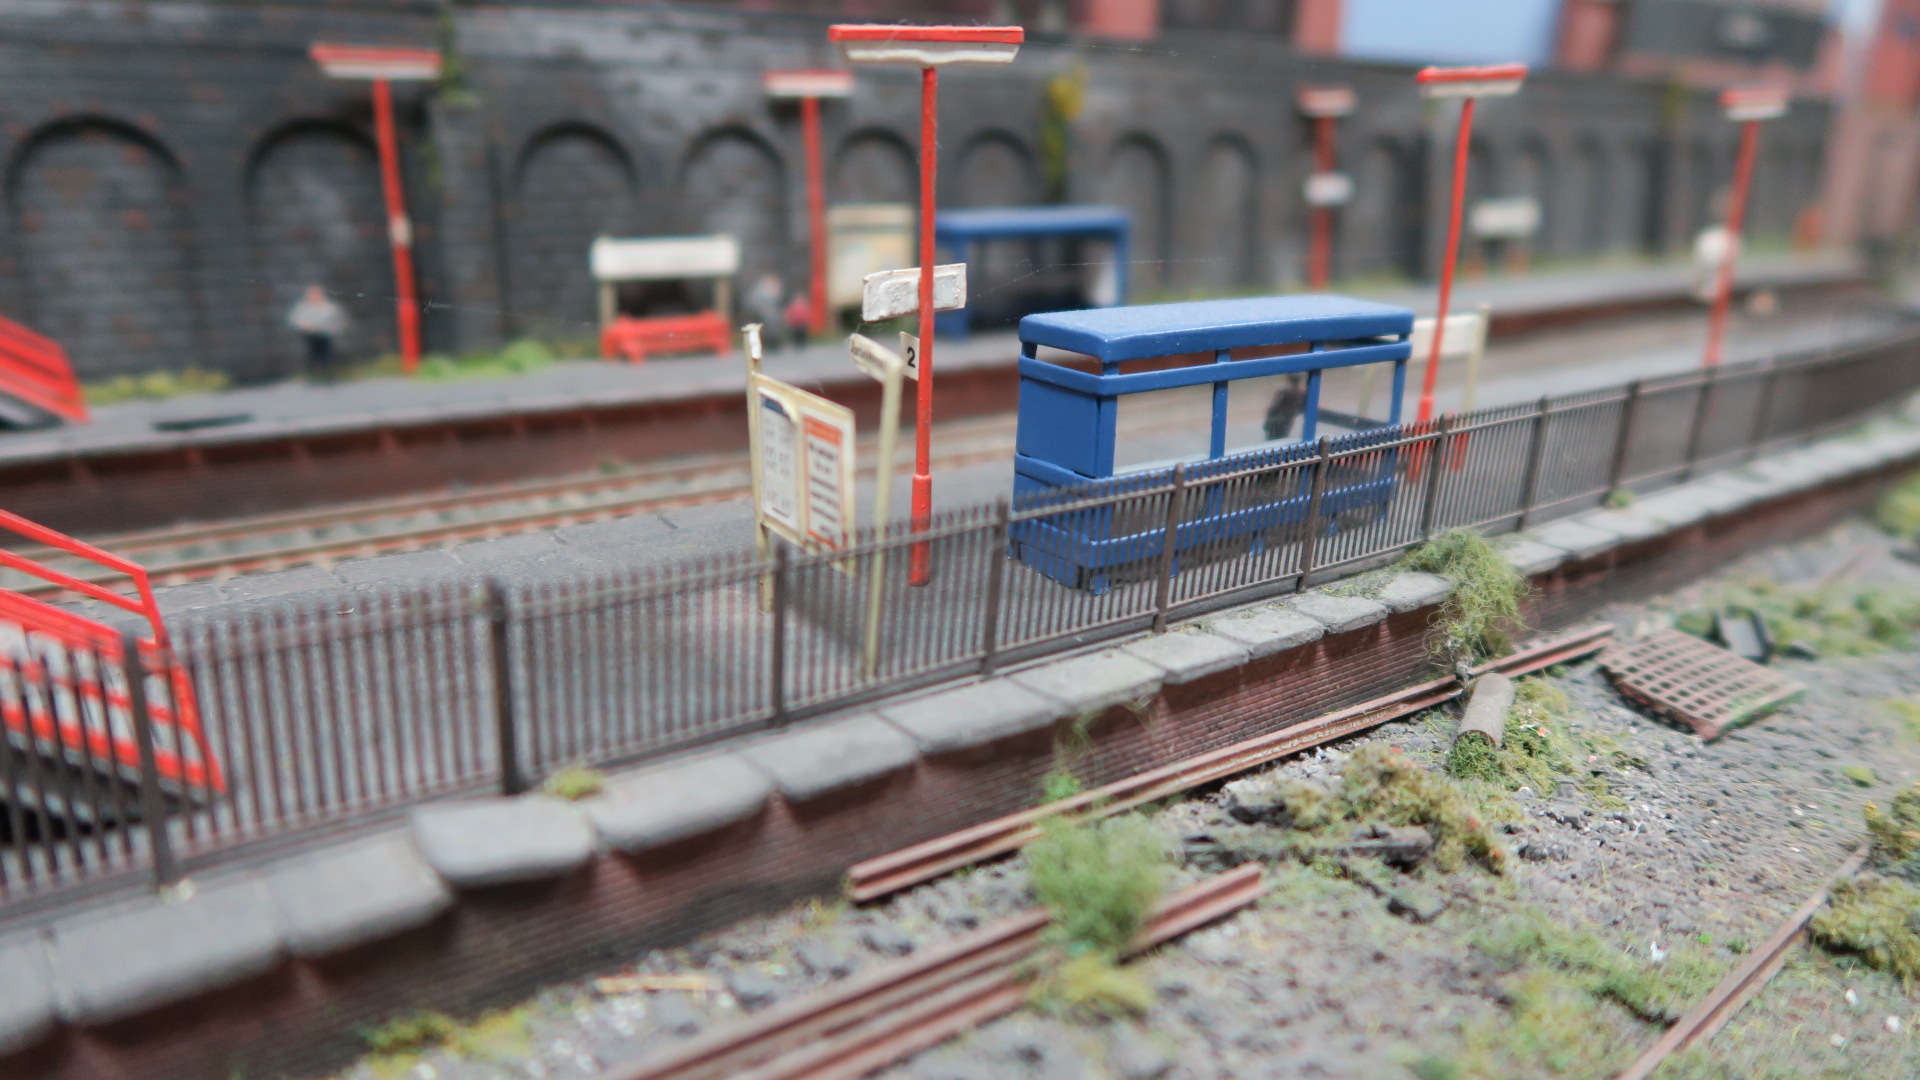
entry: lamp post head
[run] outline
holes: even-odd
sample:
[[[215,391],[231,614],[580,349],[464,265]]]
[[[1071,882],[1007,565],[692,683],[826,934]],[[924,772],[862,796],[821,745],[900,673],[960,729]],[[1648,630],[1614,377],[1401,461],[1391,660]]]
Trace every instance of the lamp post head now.
[[[1782,116],[1787,110],[1789,102],[1789,93],[1785,88],[1776,86],[1751,86],[1726,89],[1721,95],[1720,102],[1729,120],[1738,122],[1771,120]]]
[[[430,81],[439,78],[442,66],[442,55],[438,50],[406,47],[364,46],[318,43],[310,46],[309,53],[325,75],[332,78],[398,81]]]
[[[782,100],[809,98],[846,98],[851,96],[853,88],[853,72],[843,69],[802,69],[798,70],[770,70],[763,73],[763,88],[769,97]]]
[[[1024,28],[1017,26],[927,26],[880,24],[839,24],[829,28],[829,38],[849,63],[936,67],[954,64],[1005,64],[1013,61],[1024,38]]]
[[[1303,116],[1312,119],[1346,117],[1354,111],[1356,104],[1356,94],[1350,86],[1305,86],[1298,89],[1296,96],[1297,107]]]
[[[1428,67],[1417,73],[1416,79],[1421,95],[1430,98],[1470,98],[1513,95],[1518,92],[1528,72],[1527,64],[1517,64],[1471,67]]]

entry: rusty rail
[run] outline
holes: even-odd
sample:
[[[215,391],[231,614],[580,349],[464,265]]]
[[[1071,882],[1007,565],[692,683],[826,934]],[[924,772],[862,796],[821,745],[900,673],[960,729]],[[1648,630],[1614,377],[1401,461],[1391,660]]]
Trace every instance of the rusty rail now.
[[[1204,785],[1435,706],[1459,696],[1464,690],[1457,676],[1449,676],[1419,684],[1261,736],[1142,773],[1067,798],[996,819],[942,837],[857,863],[848,869],[846,888],[850,900],[865,903],[969,865],[1017,851],[1040,836],[1040,822],[1060,814],[1101,818]],[[1556,637],[1475,669],[1474,674],[1495,670],[1511,675],[1526,674],[1600,650],[1611,639],[1612,627],[1601,625]]]
[[[1862,868],[1871,848],[1863,843],[1809,899],[1790,915],[1759,948],[1753,951],[1698,1004],[1671,1027],[1629,1067],[1618,1075],[1617,1080],[1648,1080],[1671,1055],[1715,1035],[1763,985],[1778,971],[1837,882],[1850,878]]]
[[[603,1074],[601,1080],[849,1080],[877,1070],[1017,1008],[1025,998],[1019,967],[1038,947],[1050,916],[1036,909],[981,929],[906,962],[891,965],[820,996],[769,1010],[733,1030],[717,1032],[662,1057]],[[1136,955],[1248,905],[1266,889],[1260,867],[1250,864],[1179,890],[1164,899],[1128,954]]]

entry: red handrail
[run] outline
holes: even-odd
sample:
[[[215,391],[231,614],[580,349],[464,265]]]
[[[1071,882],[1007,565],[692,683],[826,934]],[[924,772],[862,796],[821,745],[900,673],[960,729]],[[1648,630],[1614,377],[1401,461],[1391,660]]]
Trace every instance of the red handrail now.
[[[57,342],[0,316],[0,390],[73,423],[87,423],[91,418],[82,391],[64,350]]]
[[[133,581],[137,599],[76,577],[15,552],[0,548],[0,564],[145,618],[151,636],[140,644],[148,671],[165,676],[171,702],[153,701],[153,719],[190,739],[197,754],[190,756],[179,738],[156,752],[162,777],[224,791],[224,777],[204,737],[188,673],[175,659],[146,569],[139,564],[5,510],[0,510],[0,526],[47,547],[127,575]],[[70,647],[81,647],[117,663],[124,659],[119,632],[106,624],[7,590],[0,590],[0,624],[14,624],[27,634],[43,634]],[[70,738],[81,736],[103,755],[108,749],[119,763],[138,767],[138,747],[126,737],[61,723],[62,733]],[[6,702],[0,711],[8,727],[43,738],[51,734],[54,717],[31,718],[22,702]],[[82,688],[68,687],[86,698],[124,706],[124,698],[101,687]],[[11,659],[0,652],[0,665],[11,666]]]

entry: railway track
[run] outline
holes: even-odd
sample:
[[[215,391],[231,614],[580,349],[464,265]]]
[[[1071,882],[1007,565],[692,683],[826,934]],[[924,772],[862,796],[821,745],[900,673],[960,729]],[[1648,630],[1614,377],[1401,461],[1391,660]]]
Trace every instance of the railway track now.
[[[483,486],[425,496],[378,499],[315,509],[85,538],[93,544],[144,564],[156,584],[177,584],[442,547],[680,507],[745,498],[752,488],[746,456],[730,453],[610,470],[598,474]],[[1002,416],[945,425],[933,460],[945,469],[1005,458],[1013,446],[1014,418]],[[87,582],[110,585],[125,579],[47,548],[21,552]],[[11,573],[7,588],[33,597],[62,593],[61,587]],[[862,442],[858,468],[871,469],[875,448]]]

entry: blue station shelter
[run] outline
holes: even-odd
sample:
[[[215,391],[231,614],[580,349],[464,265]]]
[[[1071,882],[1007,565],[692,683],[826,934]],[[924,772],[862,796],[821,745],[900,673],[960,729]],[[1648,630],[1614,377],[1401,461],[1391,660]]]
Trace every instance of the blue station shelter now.
[[[1050,238],[1082,238],[1111,242],[1116,275],[1114,303],[1124,305],[1127,301],[1131,222],[1127,211],[1119,207],[1096,205],[1046,205],[942,210],[935,213],[935,243],[960,261],[973,262],[978,244],[991,241]],[[942,336],[963,337],[968,333],[967,311],[940,312],[936,329]]]

